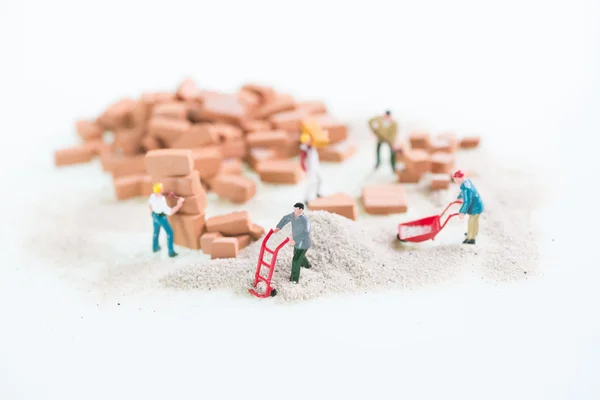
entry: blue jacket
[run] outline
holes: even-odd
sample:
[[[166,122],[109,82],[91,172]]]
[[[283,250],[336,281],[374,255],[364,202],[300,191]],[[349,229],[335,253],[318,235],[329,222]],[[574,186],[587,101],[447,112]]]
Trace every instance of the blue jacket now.
[[[482,213],[484,210],[484,206],[479,193],[471,181],[467,179],[462,183],[460,187],[461,191],[457,199],[463,199],[463,204],[460,209],[458,213],[465,214],[474,215]]]

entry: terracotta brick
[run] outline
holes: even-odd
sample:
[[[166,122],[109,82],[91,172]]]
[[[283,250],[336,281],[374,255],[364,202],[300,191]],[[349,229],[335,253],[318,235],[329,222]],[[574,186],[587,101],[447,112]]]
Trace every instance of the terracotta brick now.
[[[115,178],[132,175],[142,175],[146,173],[145,160],[144,162],[145,156],[143,155],[136,155],[138,156],[117,157],[113,162],[111,171],[113,178]]]
[[[101,155],[114,152],[114,145],[111,143],[107,143],[100,139],[90,140],[84,142],[83,147],[90,149],[95,156],[101,156]]]
[[[246,234],[242,235],[238,235],[233,237],[238,241],[238,250],[241,250],[249,245],[251,240],[251,236],[249,234]]]
[[[142,139],[141,144],[142,148],[146,151],[149,151],[159,149],[162,147],[161,144],[157,138],[153,136],[147,135]]]
[[[153,107],[152,112],[152,116],[186,120],[188,119],[190,106],[188,103],[181,101],[174,101],[170,102],[160,103]]]
[[[344,162],[355,154],[357,150],[356,144],[350,140],[345,140],[345,141],[329,145],[327,147],[318,149],[319,159],[326,162]]]
[[[54,153],[54,164],[58,167],[66,165],[81,164],[92,161],[94,157],[94,153],[92,149],[86,146],[78,146],[64,149],[56,150]]]
[[[237,211],[231,213],[213,217],[207,219],[206,224],[207,228],[207,232],[219,232],[226,236],[230,236],[241,235],[249,233],[252,225],[247,211]]]
[[[263,236],[265,235],[265,229],[261,226],[254,223],[253,222],[251,227],[250,234],[250,235],[253,240],[258,240]]]
[[[224,158],[219,147],[215,146],[206,146],[208,147],[203,147],[192,149],[192,156],[194,163],[194,169],[198,171],[202,180],[207,180],[217,175],[221,167],[223,159]]]
[[[189,131],[191,127],[191,123],[186,120],[182,120],[155,116],[150,119],[148,126],[148,134],[157,138],[168,147],[171,147],[182,134]]]
[[[241,204],[247,202],[256,195],[256,183],[250,178],[239,175],[218,174],[210,183],[211,190],[216,193],[219,197],[227,199],[235,203]]]
[[[239,242],[236,238],[232,237],[220,237],[222,238],[217,238],[212,242],[211,249],[211,259],[228,258],[236,258],[238,254],[239,250]]]
[[[270,100],[255,110],[254,110],[252,114],[254,119],[265,119],[275,114],[286,111],[293,110],[295,107],[295,101],[291,95],[285,94],[281,94],[277,93],[274,98]]]
[[[428,149],[429,141],[430,141],[430,137],[429,133],[423,132],[415,132],[411,134],[410,134],[409,138],[410,144],[412,149]]]
[[[246,90],[243,89],[238,92],[238,97],[241,103],[245,106],[249,108],[254,108],[258,107],[261,103],[261,97],[256,93]]]
[[[168,217],[169,221],[174,232],[174,242],[176,245],[196,250],[201,249],[200,239],[205,229],[205,214],[203,213],[192,215],[185,215],[177,213]]]
[[[412,149],[404,153],[403,159],[406,169],[411,172],[415,174],[421,175],[426,172],[431,172],[431,159],[429,154],[426,150],[416,149]]]
[[[229,122],[237,125],[245,120],[249,119],[249,110],[240,100],[236,95],[213,95],[211,96],[205,96],[202,106],[197,109],[192,110],[190,116],[192,120],[199,122],[207,121],[214,122]]]
[[[212,232],[210,233],[203,233],[200,238],[200,241],[202,252],[206,254],[210,254],[213,241],[218,238],[223,237],[220,232]]]
[[[271,122],[267,120],[252,120],[248,121],[242,122],[240,126],[244,131],[245,132],[266,131],[271,130],[273,126]]]
[[[214,124],[208,123],[198,123],[191,125],[190,129],[182,134],[172,143],[171,148],[177,148],[190,149],[219,144],[219,136],[217,131],[214,127]]]
[[[398,171],[397,169],[398,181],[401,183],[417,183],[420,181],[422,174],[415,173],[407,170],[405,169],[399,169]]]
[[[221,152],[225,158],[237,158],[242,159],[246,157],[248,150],[247,145],[245,140],[232,140],[224,142],[220,146]]]
[[[290,160],[263,160],[257,166],[257,171],[259,174],[261,181],[270,183],[287,184],[296,184],[303,178],[304,174],[298,161]]]
[[[280,130],[274,130],[272,131],[261,131],[250,133],[246,136],[247,143],[250,148],[257,147],[264,147],[269,148],[284,147],[288,139],[289,135],[286,131]]]
[[[256,147],[258,148],[251,148],[249,151],[248,161],[248,165],[255,170],[257,169],[259,163],[263,161],[271,160],[275,160],[282,159],[279,153],[276,149],[262,148]]]
[[[176,94],[177,97],[185,101],[201,101],[200,90],[194,81],[189,78],[185,78],[182,82],[177,89]]]
[[[176,176],[185,176],[190,174],[194,168],[194,162],[192,158],[192,151],[185,149],[160,149],[156,150],[152,150],[145,155],[145,164],[147,172],[153,177]]]
[[[79,137],[85,141],[97,140],[101,139],[105,131],[103,127],[99,124],[93,121],[84,120],[80,120],[76,122],[76,130]]]
[[[383,215],[389,214],[404,213],[407,211],[406,188],[401,184],[381,184],[379,185],[371,185],[364,188],[362,192],[363,204],[366,212],[370,214]]]
[[[480,143],[480,137],[478,136],[472,136],[468,137],[465,137],[461,139],[460,143],[460,147],[464,149],[478,147]]]
[[[112,172],[119,161],[122,157],[122,155],[117,154],[114,152],[108,152],[101,154],[100,157],[101,164],[103,171],[112,173]]]
[[[428,150],[430,153],[443,152],[447,153],[451,153],[453,152],[453,148],[451,143],[449,140],[437,138],[433,138],[429,141],[428,146]]]
[[[189,215],[199,214],[204,213],[207,203],[206,192],[203,190],[198,193],[194,195],[190,196],[183,196],[184,202],[178,213]],[[177,203],[177,197],[166,196],[169,207],[174,207]]]
[[[339,193],[332,195],[318,198],[310,202],[308,206],[312,211],[321,210],[340,215],[352,220],[356,220],[357,216],[357,207],[356,200],[344,193]]]
[[[448,141],[450,145],[450,148],[451,152],[456,152],[458,149],[460,145],[460,141],[455,133],[449,132],[437,135],[437,138]]]
[[[455,158],[453,154],[449,153],[442,152],[438,152],[431,155],[431,172],[436,173],[445,173],[449,174],[451,173],[455,163]]]
[[[141,183],[142,177],[138,175],[133,176],[126,176],[113,179],[113,183],[115,192],[115,195],[118,200],[126,200],[132,198],[137,197],[142,195],[141,188]]]
[[[198,171],[194,170],[189,175],[180,177],[152,177],[152,184],[162,183],[164,192],[167,193],[171,192],[178,196],[192,196],[200,193],[204,190],[200,183],[200,176]]]
[[[144,175],[140,180],[140,191],[142,196],[150,196],[153,192],[153,186],[152,177],[148,175]]]
[[[280,158],[291,158],[300,155],[300,132],[296,133],[289,133],[284,145],[275,149]]]
[[[219,170],[219,174],[241,175],[243,172],[243,167],[242,163],[239,159],[235,158],[231,158],[227,159],[224,159]]]
[[[296,109],[305,111],[309,114],[327,114],[327,107],[323,102],[319,101],[307,101],[303,102],[298,102],[296,105]]]
[[[431,184],[430,186],[432,190],[444,190],[449,188],[450,180],[450,175],[448,174],[433,174],[431,177]]]
[[[300,132],[301,128],[301,124],[302,120],[308,116],[309,114],[306,110],[302,109],[293,110],[279,113],[272,115],[269,119],[275,129],[282,130],[292,133],[296,132]]]
[[[348,130],[347,125],[338,119],[332,116],[327,114],[321,115],[314,115],[310,117],[317,122],[322,128],[328,132],[329,141],[331,144],[341,142],[348,138]]]
[[[244,137],[242,129],[232,125],[228,124],[221,123],[213,124],[213,129],[216,133],[218,137],[220,142],[227,142],[231,141],[242,140]]]
[[[404,154],[406,154],[406,152],[410,150],[410,143],[407,141],[401,141],[395,145],[395,150],[396,162],[404,162]]]
[[[242,86],[241,90],[250,92],[255,94],[260,97],[260,102],[263,103],[270,102],[274,100],[276,96],[276,93],[272,87],[264,85],[248,83]]]
[[[97,118],[96,122],[102,126],[105,130],[113,130],[120,127],[129,127],[132,123],[132,115],[138,103],[134,100],[129,98],[125,98],[112,104]]]
[[[125,155],[129,156],[133,156],[139,154],[143,152],[142,145],[142,135],[140,131],[136,129],[128,128],[120,128],[115,130],[114,145],[116,149],[121,151]]]

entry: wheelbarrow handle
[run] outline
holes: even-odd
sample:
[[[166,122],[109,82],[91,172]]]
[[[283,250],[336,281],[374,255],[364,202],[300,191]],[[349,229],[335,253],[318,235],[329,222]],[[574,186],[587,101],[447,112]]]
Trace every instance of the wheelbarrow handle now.
[[[448,205],[440,215],[440,219],[452,205],[458,204],[462,204],[464,202],[461,200],[456,200],[452,202],[448,204]]]
[[[450,219],[454,217],[459,215],[459,213],[452,213],[454,214],[450,214],[446,219],[442,225],[441,224],[440,231],[441,231]]]

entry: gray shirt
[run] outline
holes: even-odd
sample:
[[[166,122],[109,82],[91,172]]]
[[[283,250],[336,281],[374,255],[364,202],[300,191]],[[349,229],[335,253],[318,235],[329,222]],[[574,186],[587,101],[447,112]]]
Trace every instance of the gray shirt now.
[[[276,228],[282,229],[286,225],[290,222],[292,223],[292,233],[293,239],[295,243],[294,247],[300,249],[309,249],[311,246],[310,231],[311,233],[311,224],[307,217],[303,214],[296,218],[293,212],[289,214],[284,216],[277,225]]]

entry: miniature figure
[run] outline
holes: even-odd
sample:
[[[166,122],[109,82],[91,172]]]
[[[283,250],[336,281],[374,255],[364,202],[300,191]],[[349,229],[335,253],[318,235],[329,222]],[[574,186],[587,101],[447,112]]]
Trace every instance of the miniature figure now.
[[[380,166],[380,154],[381,146],[385,143],[389,146],[390,152],[390,160],[393,171],[396,172],[396,164],[395,145],[398,129],[396,121],[391,116],[391,111],[386,111],[384,115],[371,118],[368,123],[372,131],[378,139],[376,154],[376,161],[375,170]]]
[[[321,197],[321,186],[322,180],[320,170],[319,156],[316,148],[312,144],[312,139],[310,135],[306,133],[303,133],[300,138],[301,143],[300,148],[300,156],[301,166],[307,175],[307,181],[305,203],[307,204],[316,197]]]
[[[294,245],[294,252],[292,261],[291,282],[298,283],[300,275],[300,267],[311,268],[310,263],[306,257],[306,253],[311,246],[310,231],[311,233],[311,224],[307,217],[304,214],[304,204],[300,203],[294,204],[294,212],[284,216],[273,231],[276,232],[280,231],[284,226],[291,222],[292,224],[292,238],[289,238],[289,244]]]
[[[174,250],[173,241],[173,230],[168,220],[167,216],[175,214],[181,207],[184,201],[183,197],[179,197],[177,201],[177,205],[172,208],[169,207],[167,203],[166,198],[163,194],[163,187],[162,183],[156,183],[153,187],[153,194],[150,195],[148,200],[150,212],[152,217],[154,230],[153,237],[153,251],[157,252],[161,250],[158,240],[161,227],[165,230],[167,237],[169,257],[174,257],[178,255]]]
[[[452,176],[455,183],[459,184],[461,192],[458,197],[463,203],[459,211],[460,217],[463,220],[465,214],[469,214],[468,227],[468,231],[466,235],[466,239],[462,242],[465,244],[475,244],[475,240],[478,233],[478,228],[479,216],[484,210],[484,206],[478,191],[471,181],[470,179],[465,179],[464,173],[460,170],[458,170]]]

